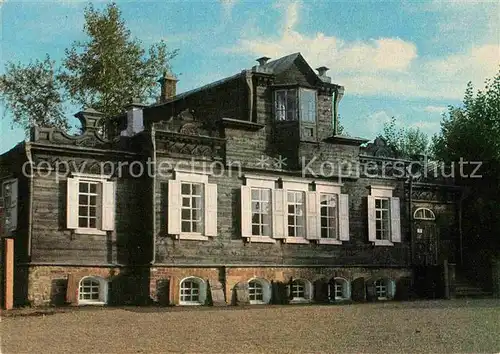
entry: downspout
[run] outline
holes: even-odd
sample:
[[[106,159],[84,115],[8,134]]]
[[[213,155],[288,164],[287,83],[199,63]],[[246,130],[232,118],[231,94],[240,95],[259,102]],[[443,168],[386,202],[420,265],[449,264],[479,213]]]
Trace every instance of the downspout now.
[[[333,112],[333,132],[334,136],[338,135],[338,129],[339,125],[338,116],[338,112],[339,104],[344,94],[344,87],[342,86],[338,86],[335,91],[334,97]]]
[[[154,169],[152,179],[152,193],[151,197],[152,201],[152,257],[151,264],[156,264],[156,202],[155,204],[156,198],[156,175],[157,171],[156,160],[156,146],[155,131],[154,122],[151,125],[151,133],[152,153],[151,155]]]
[[[33,163],[31,151],[31,147],[29,143],[26,143],[25,148],[27,158],[29,162],[30,169],[29,182],[29,193],[28,214],[29,212],[28,221],[28,234],[27,255],[30,262],[31,260],[32,249],[33,217],[34,184],[33,173]],[[23,173],[25,172],[23,167]]]
[[[245,71],[245,78],[248,88],[248,96],[249,114],[248,121],[251,122],[253,121],[253,110],[254,94],[252,78],[252,73],[248,71]]]

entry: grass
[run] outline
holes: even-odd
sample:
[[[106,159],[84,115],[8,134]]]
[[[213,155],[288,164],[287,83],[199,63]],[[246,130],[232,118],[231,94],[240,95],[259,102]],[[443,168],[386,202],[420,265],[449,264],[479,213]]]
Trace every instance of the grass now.
[[[180,353],[296,353],[300,352],[317,353],[403,353],[472,352],[500,352],[500,301],[492,299],[477,300],[427,301],[374,303],[333,306],[310,305],[304,306],[271,306],[211,308],[163,308],[141,307],[101,308],[82,308],[53,311],[23,311],[2,317],[2,353],[10,353]]]

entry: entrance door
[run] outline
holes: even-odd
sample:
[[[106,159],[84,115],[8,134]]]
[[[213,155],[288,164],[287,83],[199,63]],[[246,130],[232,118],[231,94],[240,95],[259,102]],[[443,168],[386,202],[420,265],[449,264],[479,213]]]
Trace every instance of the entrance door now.
[[[414,261],[415,265],[437,265],[439,260],[438,255],[438,236],[436,231],[435,216],[431,210],[426,208],[418,208],[414,214],[414,227],[413,234],[415,239],[414,244],[415,248]]]

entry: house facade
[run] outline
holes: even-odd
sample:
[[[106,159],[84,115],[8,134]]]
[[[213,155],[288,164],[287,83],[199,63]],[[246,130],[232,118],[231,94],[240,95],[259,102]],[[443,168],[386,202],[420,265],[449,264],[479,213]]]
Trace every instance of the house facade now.
[[[160,80],[163,89],[158,103],[148,106],[133,101],[119,120],[119,134],[104,134],[102,114],[91,109],[77,113],[84,132],[78,136],[43,127],[34,128],[29,142],[21,143],[1,157],[3,236],[15,239],[14,297],[17,305],[157,303],[171,305],[296,303],[404,299],[415,293],[449,291],[448,265],[456,262],[460,235],[458,199],[460,192],[452,185],[424,178],[425,164],[397,159],[381,138],[374,141],[338,135],[338,111],[345,87],[332,83],[324,66],[314,71],[298,52],[272,61],[260,57],[259,64],[238,74],[182,94],[176,94],[176,79],[166,74]]]

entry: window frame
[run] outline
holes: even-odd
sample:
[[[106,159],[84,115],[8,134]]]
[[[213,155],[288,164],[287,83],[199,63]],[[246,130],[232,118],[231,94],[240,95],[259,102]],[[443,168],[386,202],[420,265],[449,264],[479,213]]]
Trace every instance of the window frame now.
[[[402,242],[401,237],[401,206],[399,198],[392,195],[395,187],[389,186],[377,186],[373,185],[369,187],[371,189],[367,204],[368,210],[368,239],[374,246],[394,246],[394,243],[398,243]],[[376,199],[385,199],[389,200],[389,218],[388,222],[389,232],[389,239],[381,240],[377,239],[376,212]]]
[[[319,114],[318,111],[319,97],[317,88],[297,85],[292,85],[286,86],[275,86],[273,93],[274,122],[281,124],[295,122],[299,124],[300,141],[317,141],[318,121]],[[288,96],[290,91],[294,91],[295,101],[295,111],[293,114],[294,119],[288,120],[286,116],[289,111],[288,107],[285,107],[285,118],[282,120],[278,120],[278,110],[278,101],[277,97],[279,92],[286,92],[285,101],[288,106]],[[314,92],[314,121],[305,121],[303,118],[304,114],[301,103],[305,92]],[[312,136],[307,136],[305,133],[307,129],[312,129]]]
[[[347,301],[351,299],[351,285],[349,281],[345,278],[341,277],[335,277],[330,280],[330,281],[328,285],[328,297],[330,301],[335,302],[343,301]],[[342,296],[337,296],[337,282],[342,282],[341,288]],[[333,289],[333,293],[332,295],[332,291]]]
[[[389,197],[375,197],[375,220],[376,224],[375,231],[376,235],[375,235],[377,242],[382,242],[391,241],[391,232],[392,234],[391,225],[391,206],[390,208],[391,201]],[[380,222],[381,227],[380,230],[377,226],[377,222],[381,221]],[[387,229],[384,228],[384,220],[387,224]],[[388,203],[385,209],[384,207],[384,202]],[[380,202],[380,207],[377,207],[377,202]],[[381,238],[378,238],[379,230],[380,232]],[[380,213],[380,217],[377,216],[378,213]],[[384,217],[384,214],[388,216]]]
[[[78,305],[103,305],[107,304],[108,298],[108,281],[100,276],[83,276],[78,283]],[[86,280],[97,281],[99,288],[99,300],[95,301],[87,299],[81,299],[81,294],[82,282]]]
[[[275,226],[275,194],[277,177],[244,174],[245,185],[241,186],[240,190],[241,228],[241,233],[242,237],[246,242],[269,243],[276,243],[275,234],[276,227]],[[270,198],[269,202],[270,214],[270,236],[258,235],[253,235],[252,224],[253,213],[252,208],[252,189],[266,189],[270,191]]]
[[[341,198],[341,188],[343,184],[325,182],[321,181],[315,181],[316,191],[318,193],[319,211],[318,223],[320,228],[319,237],[316,242],[319,244],[324,244],[341,245],[345,240],[341,240],[340,234],[341,232],[340,227],[341,229],[341,212],[340,208]],[[335,238],[321,238],[321,195],[336,195],[337,205],[336,209],[337,227],[337,234]],[[347,213],[350,211],[347,207]]]
[[[167,233],[180,240],[193,240],[206,241],[218,235],[217,226],[217,206],[218,202],[217,185],[208,181],[209,173],[204,171],[178,170],[174,170],[172,178],[168,180],[167,222]],[[182,186],[183,183],[188,184],[203,184],[203,189],[201,214],[202,222],[202,230],[199,232],[182,232],[182,208],[183,203]]]
[[[248,285],[248,295],[249,303],[252,305],[267,304],[270,302],[272,293],[270,283],[266,280],[262,278],[258,278],[254,277],[254,278],[249,279],[247,283]],[[260,286],[262,291],[262,300],[252,300],[250,291],[252,282],[254,282]]]
[[[436,217],[434,212],[429,208],[424,207],[420,207],[416,209],[413,214],[413,219],[416,220],[432,221],[436,220]],[[417,213],[422,210],[423,216],[418,216]],[[426,216],[426,213],[429,213],[430,216]]]
[[[73,230],[75,234],[106,235],[108,231],[113,231],[116,227],[115,212],[116,214],[116,181],[112,181],[110,175],[98,175],[78,173],[72,173],[71,177],[67,177],[67,197],[66,201],[67,215],[67,228]],[[80,183],[88,183],[97,184],[96,205],[96,227],[79,227],[80,211],[80,206],[79,201],[80,193]],[[76,225],[69,220],[76,217]],[[108,223],[113,226],[107,226],[103,224]],[[110,213],[105,218],[105,213]],[[70,189],[75,187],[75,191]],[[76,207],[76,210],[71,209]]]
[[[290,301],[290,303],[307,303],[312,301],[313,297],[313,290],[311,282],[310,283],[307,279],[301,278],[296,278],[298,279],[293,279],[291,283],[287,285],[287,291]],[[293,287],[296,282],[302,282],[303,286],[303,290],[304,296],[302,297],[298,297],[294,296],[294,291]]]
[[[298,181],[294,179],[282,179],[282,188],[284,195],[284,208],[285,206],[284,215],[284,241],[287,243],[299,243],[308,244],[310,240],[308,238],[308,199],[309,186],[311,183],[311,181]],[[303,226],[303,236],[290,236],[288,227],[288,219],[289,215],[288,208],[288,192],[302,192],[303,198]]]
[[[205,305],[207,297],[207,286],[206,282],[202,279],[198,277],[194,276],[189,276],[182,279],[179,283],[179,305],[186,306],[201,306]],[[188,281],[194,283],[198,284],[198,301],[188,301],[182,300],[183,296],[183,288],[183,284]]]

